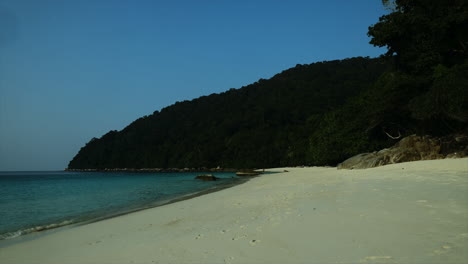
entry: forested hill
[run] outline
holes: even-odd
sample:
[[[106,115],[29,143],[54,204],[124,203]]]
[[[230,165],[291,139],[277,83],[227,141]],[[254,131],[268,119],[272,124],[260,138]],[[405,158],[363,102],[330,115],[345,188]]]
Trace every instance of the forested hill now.
[[[394,144],[398,138],[415,133],[439,136],[457,133],[468,133],[468,5],[466,0],[382,0],[392,12],[379,18],[376,24],[369,27],[368,34],[372,45],[387,48],[387,53],[378,59],[356,58],[303,65],[298,65],[279,74],[268,80],[261,80],[245,87],[188,101],[180,102],[137,120],[121,131],[112,131],[98,139],[93,139],[81,149],[69,164],[69,169],[140,168],[197,168],[202,167],[253,168],[302,165],[333,165],[355,154],[377,150]]]
[[[179,102],[135,121],[121,131],[111,131],[98,139],[94,138],[82,148],[69,164],[69,168],[78,169],[92,168],[96,169],[111,168],[170,168],[227,167],[232,168],[265,167],[310,164],[308,157],[310,150],[309,138],[315,128],[313,124],[318,116],[340,107],[350,98],[369,88],[383,72],[389,69],[389,64],[382,59],[354,58],[350,59],[315,63],[308,65],[300,65],[284,71],[268,80],[261,79],[257,82],[239,89],[231,89],[223,93],[205,96],[189,101]]]

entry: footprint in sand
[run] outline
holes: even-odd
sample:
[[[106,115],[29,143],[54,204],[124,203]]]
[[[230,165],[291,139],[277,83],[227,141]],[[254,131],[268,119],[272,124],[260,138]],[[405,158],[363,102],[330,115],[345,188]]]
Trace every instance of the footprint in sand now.
[[[366,263],[394,263],[393,258],[390,256],[368,256],[361,260],[361,262]]]
[[[253,246],[260,242],[260,240],[254,240],[256,239],[252,240],[248,243],[251,243],[249,244]]]
[[[231,262],[235,259],[233,258],[235,257],[231,256],[229,257],[225,259],[224,258],[224,263],[228,264],[231,263],[233,263]]]
[[[98,244],[102,242],[101,240],[99,240],[92,242],[88,243],[88,245],[93,245]]]
[[[443,245],[438,249],[434,250],[433,253],[435,253],[437,255],[441,255],[446,254],[451,250],[451,246],[447,245]]]
[[[245,238],[248,236],[244,235],[241,235],[239,236],[233,237],[232,239],[233,241]]]

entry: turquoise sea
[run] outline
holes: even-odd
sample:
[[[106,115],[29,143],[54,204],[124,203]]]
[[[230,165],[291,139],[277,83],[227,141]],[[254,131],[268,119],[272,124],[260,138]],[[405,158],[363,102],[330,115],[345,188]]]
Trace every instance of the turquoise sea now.
[[[61,172],[0,172],[0,240],[12,238],[39,231],[51,229],[72,224],[89,222],[167,203],[176,199],[180,199],[203,192],[231,186],[242,181],[232,173],[210,173],[220,178],[218,181],[206,182],[195,180],[195,176],[203,173],[150,173],[96,172]]]

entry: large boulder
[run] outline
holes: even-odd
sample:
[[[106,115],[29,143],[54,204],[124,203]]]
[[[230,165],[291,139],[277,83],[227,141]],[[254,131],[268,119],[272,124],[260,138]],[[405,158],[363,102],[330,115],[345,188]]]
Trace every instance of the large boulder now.
[[[420,160],[424,160],[439,159],[444,157],[440,152],[441,150],[441,143],[440,139],[429,136],[423,136],[411,135],[403,139],[394,146],[389,149],[388,153],[383,153],[389,155],[390,158],[389,163],[396,163],[412,161]]]
[[[338,164],[337,168],[340,169],[361,169],[375,167],[380,166],[386,164],[384,160],[384,156],[383,155],[379,155],[377,151],[372,153],[365,153],[359,154],[350,158],[339,164]]]
[[[348,159],[338,165],[338,169],[361,169],[375,167],[389,164],[421,160],[439,159],[446,157],[441,152],[441,140],[430,136],[423,136],[411,135],[403,139],[393,146],[376,152],[359,154]]]

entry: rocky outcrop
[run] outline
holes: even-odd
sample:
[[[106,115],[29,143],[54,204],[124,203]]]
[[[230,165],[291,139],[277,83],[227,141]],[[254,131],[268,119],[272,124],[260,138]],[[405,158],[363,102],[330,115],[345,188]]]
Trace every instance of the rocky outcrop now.
[[[370,153],[359,154],[348,159],[338,165],[338,169],[360,169],[376,167],[384,165],[405,162],[421,160],[426,160],[446,158],[463,157],[468,156],[468,136],[460,135],[454,135],[441,138],[437,138],[429,136],[423,136],[411,135],[403,139],[393,146],[389,148]]]
[[[215,175],[210,174],[207,174],[203,175],[199,175],[194,178],[200,180],[205,181],[215,181],[219,179],[220,178],[213,176]]]

